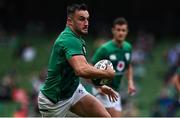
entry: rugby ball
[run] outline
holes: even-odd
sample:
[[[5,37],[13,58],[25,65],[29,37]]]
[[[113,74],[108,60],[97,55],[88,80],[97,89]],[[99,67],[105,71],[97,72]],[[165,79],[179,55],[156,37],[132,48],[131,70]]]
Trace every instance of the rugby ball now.
[[[113,66],[111,61],[104,59],[105,60],[101,60],[97,62],[94,66],[95,67],[98,69],[106,70],[108,65],[109,66],[113,69]],[[92,81],[93,84],[97,86],[100,86],[109,84],[111,81],[112,80],[107,79],[93,78]]]

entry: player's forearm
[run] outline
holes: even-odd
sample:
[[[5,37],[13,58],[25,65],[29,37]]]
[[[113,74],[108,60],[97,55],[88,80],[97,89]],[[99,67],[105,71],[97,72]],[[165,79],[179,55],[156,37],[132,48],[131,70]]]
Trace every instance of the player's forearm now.
[[[131,65],[130,66],[127,71],[126,74],[129,86],[131,83],[131,85],[134,84],[133,77],[133,69]]]
[[[115,77],[114,76],[113,74],[108,72],[109,71],[98,69],[96,69],[96,68],[92,66],[87,64],[86,66],[80,68],[78,73],[76,73],[77,75],[82,77],[90,79],[88,78],[95,78],[93,77],[100,78],[108,78],[106,79],[111,78]]]

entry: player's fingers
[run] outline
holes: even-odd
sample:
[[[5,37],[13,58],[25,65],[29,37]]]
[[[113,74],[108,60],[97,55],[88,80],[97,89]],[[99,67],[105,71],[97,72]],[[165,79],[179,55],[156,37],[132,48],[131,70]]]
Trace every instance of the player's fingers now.
[[[130,91],[134,91],[133,92],[137,90],[133,88],[134,89],[130,89]]]
[[[136,89],[130,89],[129,94],[130,96],[134,96],[136,93]]]
[[[117,99],[116,94],[115,95],[113,98],[114,98],[114,102],[118,100]]]
[[[118,98],[118,94],[117,96],[118,93],[117,93],[113,90],[112,89],[112,93],[115,98]]]
[[[130,88],[129,91],[132,92],[136,92],[136,89],[134,88]]]
[[[118,96],[115,97],[116,101],[118,101]]]
[[[136,92],[132,92],[128,95],[133,96],[137,93]]]
[[[114,93],[116,98],[118,98],[118,94],[117,96],[118,93],[114,92],[116,93]]]
[[[117,99],[114,93],[112,93],[111,96],[111,98],[113,102],[117,101]]]
[[[109,94],[108,97],[111,103],[112,99],[111,101],[111,96]]]
[[[112,96],[112,102],[114,102],[114,98]]]

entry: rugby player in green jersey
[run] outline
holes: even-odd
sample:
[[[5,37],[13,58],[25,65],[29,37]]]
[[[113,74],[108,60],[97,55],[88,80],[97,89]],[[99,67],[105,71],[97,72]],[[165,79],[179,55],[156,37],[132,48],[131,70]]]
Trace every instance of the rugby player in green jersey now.
[[[67,15],[66,28],[61,33],[54,43],[49,61],[48,70],[48,74],[45,82],[40,89],[40,92],[38,98],[38,102],[39,110],[42,116],[49,117],[62,117],[66,116],[67,112],[70,111],[80,116],[87,116],[106,117],[110,117],[110,115],[105,108],[101,102],[95,97],[87,92],[80,82],[79,78],[81,77],[90,79],[95,77],[98,78],[112,79],[115,74],[114,70],[108,66],[106,70],[101,70],[89,65],[85,57],[86,53],[85,43],[81,35],[88,34],[89,18],[89,14],[87,8],[85,4],[73,4],[67,7]],[[103,86],[99,88],[111,97],[111,99],[116,100],[117,96],[115,92],[107,86]]]
[[[179,62],[178,65],[179,65],[176,72],[175,73],[172,77],[172,83],[173,83],[175,87],[177,92],[176,91],[176,96],[177,94],[179,105],[180,103],[180,61],[177,62]],[[180,55],[179,58],[177,59],[180,59]]]
[[[172,81],[176,88],[179,94],[180,92],[180,65],[177,69],[177,70],[173,76],[172,77]]]
[[[94,64],[98,62],[99,60],[106,59],[111,61],[115,70],[116,70],[116,74],[113,80],[107,85],[113,88],[118,94],[119,92],[121,79],[124,74],[126,73],[128,81],[128,91],[130,95],[135,93],[136,90],[134,85],[133,76],[133,70],[131,64],[131,54],[132,48],[131,46],[125,39],[128,33],[128,25],[127,21],[123,18],[118,18],[114,20],[112,29],[113,39],[107,42],[97,49],[97,50],[93,56],[92,63]],[[121,105],[121,101],[120,96],[119,94],[118,101],[114,102],[109,101],[107,95],[103,94],[100,89],[95,89],[95,93],[94,94],[104,105],[107,110],[111,115],[113,117],[120,117]]]

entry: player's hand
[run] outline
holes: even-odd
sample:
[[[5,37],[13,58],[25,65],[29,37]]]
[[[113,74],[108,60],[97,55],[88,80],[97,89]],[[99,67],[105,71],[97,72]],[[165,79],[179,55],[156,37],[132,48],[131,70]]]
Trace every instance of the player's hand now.
[[[106,94],[107,95],[108,95],[109,100],[114,102],[117,101],[118,95],[117,94],[119,93],[116,92],[111,88],[105,85],[104,85],[100,87],[102,93]]]
[[[115,75],[115,71],[116,70],[112,69],[112,67],[108,65],[106,70],[109,76],[108,80],[109,79],[113,79]]]
[[[136,91],[136,89],[134,85],[135,84],[130,83],[128,86],[128,94],[131,96],[135,95]]]
[[[105,95],[107,95],[103,92],[102,91],[101,87],[97,87],[96,90],[97,88],[98,94]]]

